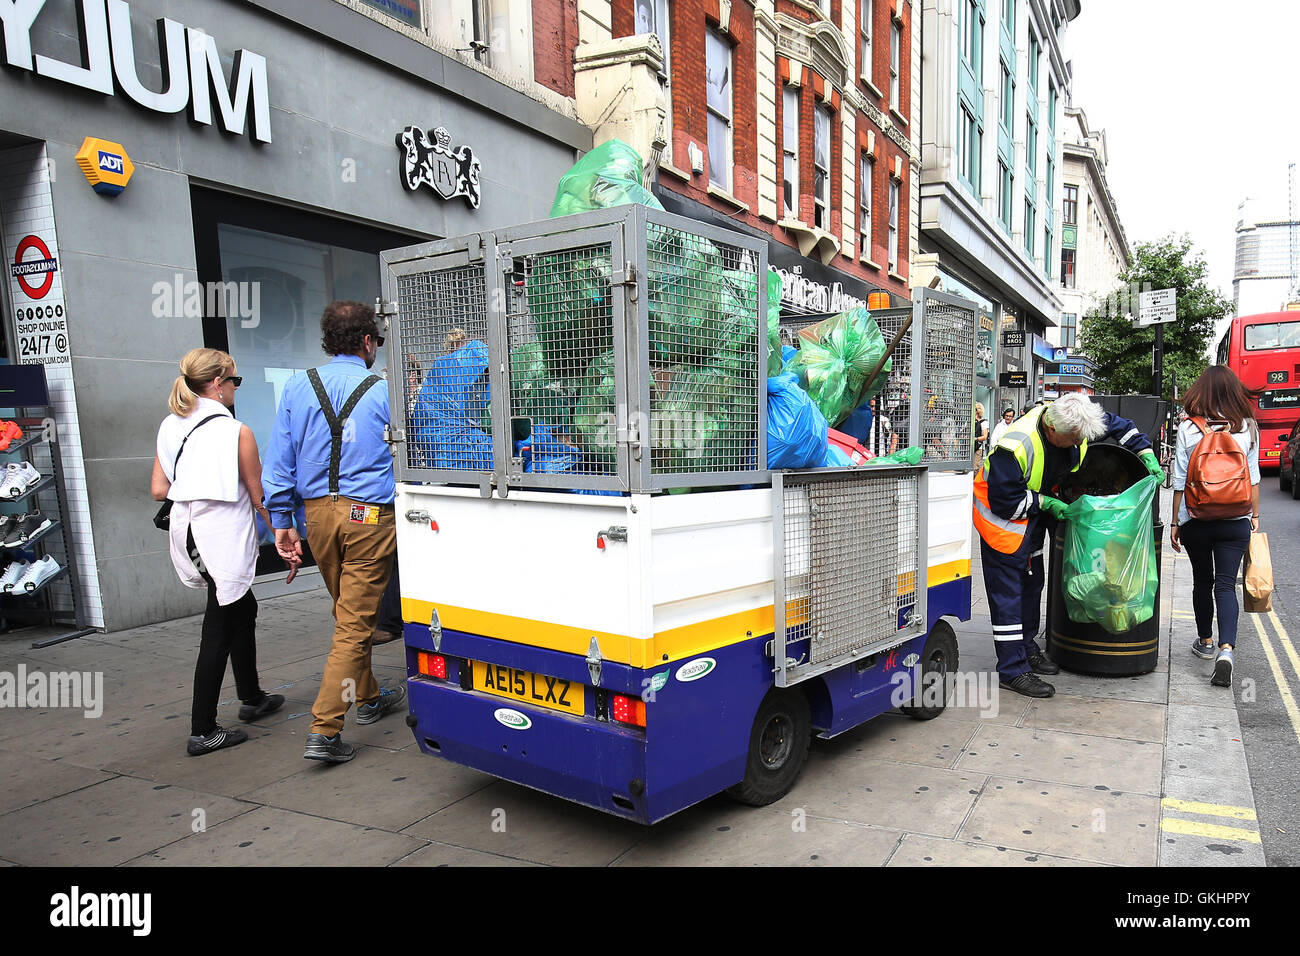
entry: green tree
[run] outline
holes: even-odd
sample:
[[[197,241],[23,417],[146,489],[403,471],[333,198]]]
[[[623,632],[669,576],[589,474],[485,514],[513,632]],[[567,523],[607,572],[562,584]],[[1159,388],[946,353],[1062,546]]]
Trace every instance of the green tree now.
[[[1134,328],[1132,322],[1139,310],[1139,291],[1177,288],[1177,321],[1164,325],[1163,346],[1163,397],[1172,398],[1173,376],[1177,380],[1179,395],[1207,369],[1205,354],[1214,332],[1216,322],[1231,312],[1231,302],[1207,283],[1208,268],[1200,251],[1194,250],[1190,237],[1169,235],[1157,241],[1137,244],[1129,269],[1120,275],[1122,284],[1084,317],[1080,334],[1081,350],[1096,363],[1096,388],[1099,393],[1124,394],[1133,393],[1152,394],[1154,387],[1152,368],[1155,328]]]

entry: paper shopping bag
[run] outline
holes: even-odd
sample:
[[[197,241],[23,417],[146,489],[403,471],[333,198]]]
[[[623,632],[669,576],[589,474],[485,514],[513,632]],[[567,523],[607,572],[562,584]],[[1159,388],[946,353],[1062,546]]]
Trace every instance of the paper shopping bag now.
[[[1273,590],[1273,578],[1267,533],[1252,533],[1245,560],[1243,596],[1244,611],[1256,613],[1271,611],[1271,597]]]

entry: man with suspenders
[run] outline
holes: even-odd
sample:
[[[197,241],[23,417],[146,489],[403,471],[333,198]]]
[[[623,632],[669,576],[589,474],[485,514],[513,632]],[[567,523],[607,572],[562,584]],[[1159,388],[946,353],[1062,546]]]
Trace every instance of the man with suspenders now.
[[[337,763],[352,759],[354,748],[342,741],[341,730],[349,705],[357,703],[357,724],[370,724],[406,703],[405,685],[381,690],[371,668],[372,633],[396,548],[393,506],[395,490],[392,457],[383,436],[390,419],[388,392],[380,375],[368,374],[383,343],[372,308],[357,302],[334,301],[325,310],[321,321],[323,349],[334,358],[329,364],[294,375],[283,388],[263,477],[278,552],[290,565],[301,559],[301,542],[293,523],[297,499],[305,503],[308,543],[334,604],[335,629],[304,753],[305,758]]]

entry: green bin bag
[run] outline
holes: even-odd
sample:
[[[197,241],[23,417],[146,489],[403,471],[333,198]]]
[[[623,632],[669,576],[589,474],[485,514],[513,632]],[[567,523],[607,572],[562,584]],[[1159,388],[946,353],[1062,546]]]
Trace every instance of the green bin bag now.
[[[1062,581],[1067,612],[1072,622],[1097,624],[1112,634],[1122,634],[1150,619],[1154,613],[1158,579],[1151,505],[1161,480],[1148,475],[1120,494],[1109,496],[1082,496],[1067,508]]]
[[[550,214],[553,218],[626,204],[635,203],[662,210],[662,205],[642,184],[643,160],[635,149],[623,141],[611,139],[592,149],[561,177]]]
[[[794,373],[832,427],[838,427],[853,410],[885,386],[893,361],[886,362],[867,393],[859,394],[865,381],[880,360],[888,346],[876,322],[865,309],[856,308],[850,311],[838,314],[801,333],[798,340],[799,352],[785,364],[785,371]]]

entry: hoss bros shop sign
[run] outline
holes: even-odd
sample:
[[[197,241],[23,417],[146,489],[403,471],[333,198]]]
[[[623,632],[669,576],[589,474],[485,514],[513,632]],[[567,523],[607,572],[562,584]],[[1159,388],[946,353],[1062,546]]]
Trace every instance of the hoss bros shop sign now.
[[[149,90],[138,77],[129,3],[119,0],[0,0],[4,63],[47,78],[111,96],[118,90],[141,106],[159,113],[179,113],[188,109],[192,120],[208,126],[216,121],[224,131],[242,136],[251,112],[251,137],[266,144],[272,142],[265,57],[242,49],[234,52],[230,80],[226,80],[215,38],[202,31],[167,18],[157,19],[158,53],[166,88],[160,91]],[[83,56],[79,65],[33,51],[32,31],[46,7],[76,12]]]

